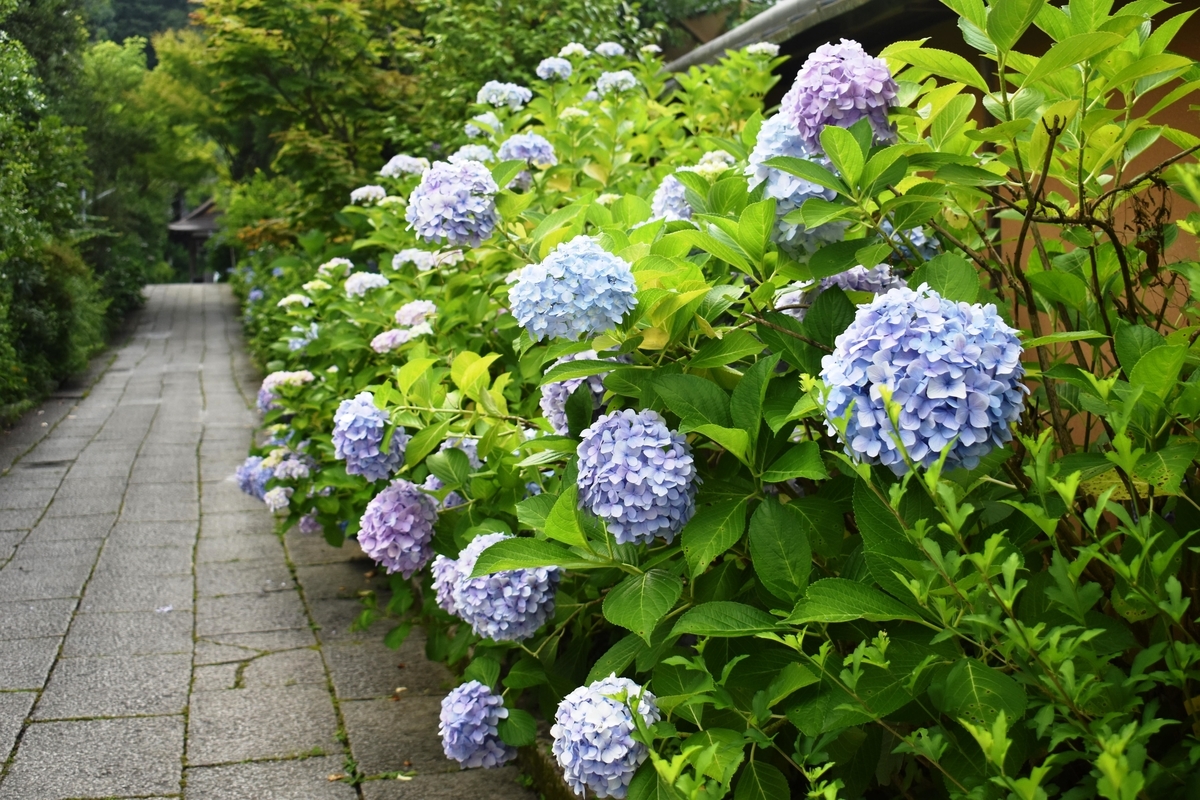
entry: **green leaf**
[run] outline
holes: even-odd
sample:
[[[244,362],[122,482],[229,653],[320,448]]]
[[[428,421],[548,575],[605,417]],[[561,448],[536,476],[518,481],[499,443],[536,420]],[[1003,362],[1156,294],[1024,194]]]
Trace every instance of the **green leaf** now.
[[[790,797],[790,789],[784,776],[775,766],[758,761],[750,761],[738,778],[733,800],[777,800]]]
[[[467,681],[475,680],[488,687],[495,687],[500,676],[500,663],[488,656],[476,656],[463,672],[463,679]]]
[[[756,144],[759,131],[764,121],[764,119],[761,111],[756,109],[754,113],[747,119],[740,135],[742,143],[749,149],[753,149]]]
[[[812,555],[804,524],[796,512],[772,498],[762,502],[751,517],[749,528],[749,542],[755,572],[763,586],[776,597],[794,602],[804,594],[812,567]]]
[[[811,197],[805,201],[799,209],[789,212],[784,218],[786,222],[793,223],[799,222],[809,229],[814,229],[829,222],[849,217],[856,213],[856,209],[852,206],[826,200],[820,197]]]
[[[1096,331],[1082,331],[1062,332],[1022,341],[1023,348],[1027,350],[1046,345],[1076,341],[1094,341],[1108,338],[1106,334]]]
[[[909,281],[910,285],[917,286],[924,282],[948,300],[975,303],[979,293],[980,283],[977,271],[962,257],[953,253],[944,253],[917,268]]]
[[[811,546],[814,551],[826,558],[832,558],[840,553],[845,536],[845,522],[842,512],[834,502],[823,496],[807,496],[793,499],[787,505],[802,521]]]
[[[865,241],[861,239],[831,243],[823,247],[813,254],[808,265],[813,277],[818,279],[842,273],[859,265],[857,258],[857,252],[864,245]]]
[[[844,181],[852,186],[857,184],[862,174],[865,163],[865,153],[852,133],[844,128],[834,125],[827,125],[820,133],[821,146],[836,168]]]
[[[655,769],[653,762],[648,760],[639,769],[631,781],[628,789],[627,800],[679,800],[680,796]]]
[[[778,623],[776,619],[760,609],[740,603],[728,601],[715,601],[696,606],[683,614],[674,627],[672,634],[689,633],[702,636],[721,637],[741,637],[774,630]]]
[[[595,399],[591,387],[588,382],[584,381],[577,386],[568,397],[564,405],[564,410],[568,423],[568,435],[573,438],[577,438],[592,422]]]
[[[771,234],[776,222],[776,202],[772,197],[749,205],[741,213],[738,223],[738,243],[755,263],[761,263],[770,240]]]
[[[459,448],[450,448],[442,452],[429,456],[426,461],[426,465],[435,476],[447,487],[453,488],[468,485],[472,468],[467,454]]]
[[[1141,358],[1154,349],[1164,344],[1166,340],[1163,336],[1153,329],[1143,325],[1121,324],[1114,336],[1116,353],[1119,361],[1126,374],[1130,373]]]
[[[744,499],[716,503],[698,508],[695,514],[682,530],[680,543],[693,578],[704,572],[712,562],[740,540],[746,526],[746,501]]]
[[[548,679],[542,666],[536,659],[525,657],[518,661],[512,666],[502,682],[506,688],[517,689],[529,688],[547,683]]]
[[[970,658],[961,658],[947,674],[941,698],[942,709],[946,714],[989,728],[1002,710],[1011,725],[1023,716],[1026,708],[1026,696],[1020,685],[1008,675]]]
[[[499,721],[497,725],[497,731],[500,737],[506,744],[516,747],[522,747],[532,744],[536,737],[537,723],[533,716],[524,710],[509,708],[507,717]]]
[[[683,591],[682,581],[678,577],[663,570],[653,569],[639,575],[630,575],[610,591],[603,602],[603,613],[607,620],[631,631],[650,644],[650,636],[656,625],[675,605]]]
[[[764,162],[765,166],[777,169],[823,187],[837,192],[843,195],[849,195],[849,189],[837,176],[821,165],[809,160],[791,157],[777,156]]]
[[[559,364],[546,371],[539,383],[544,385],[565,380],[607,373],[613,369],[614,365],[613,361],[590,359],[580,359]]]
[[[405,464],[411,467],[418,464],[441,443],[450,427],[450,421],[442,421],[418,431],[408,442],[405,449]]]
[[[498,163],[494,166],[491,171],[493,178],[498,186],[503,189],[516,178],[519,173],[529,167],[524,160],[509,160]]]
[[[701,750],[690,755],[688,759],[692,764],[696,765],[697,771],[714,779],[724,785],[729,785],[745,756],[745,744],[743,734],[733,730],[720,728],[710,728],[695,734],[687,740],[688,746],[700,746]]]
[[[1006,184],[1005,178],[993,172],[977,167],[951,163],[943,165],[936,170],[934,176],[937,180],[947,183],[965,186],[994,186]]]
[[[634,634],[630,634],[618,641],[596,661],[589,672],[585,683],[589,684],[607,677],[611,674],[621,675],[634,660],[637,654],[644,646],[640,638]]]
[[[1061,71],[1091,58],[1122,43],[1125,37],[1114,33],[1092,32],[1075,35],[1052,46],[1048,52],[1039,59],[1037,64],[1026,76],[1022,83],[1023,87],[1052,76]]]
[[[572,483],[565,487],[555,503],[546,519],[545,532],[548,537],[572,546],[586,547],[587,539],[579,514],[577,485]]]
[[[762,409],[768,384],[774,374],[775,367],[779,360],[779,355],[771,355],[761,358],[744,372],[742,377],[733,391],[730,406],[733,423],[748,434],[750,448],[757,442],[762,419]]]
[[[1147,392],[1151,393],[1162,399],[1166,399],[1176,387],[1179,375],[1184,363],[1188,349],[1186,345],[1165,345],[1154,349],[1142,356],[1129,374],[1130,383],[1135,386],[1143,386]]]
[[[584,559],[559,545],[548,541],[530,538],[521,537],[504,540],[491,545],[480,555],[470,577],[480,577],[501,571],[541,567],[558,566],[567,569],[588,569],[607,566],[607,562],[601,562]]]
[[[1045,0],[1000,0],[993,3],[989,9],[986,25],[986,32],[990,40],[1002,51],[1009,51],[1032,23],[1045,4]]]
[[[819,444],[809,441],[800,443],[784,452],[762,475],[762,480],[766,483],[779,483],[796,478],[806,478],[814,480],[823,480],[829,477],[822,460]]]
[[[654,382],[654,388],[668,409],[679,417],[686,424],[691,425],[709,423],[717,426],[728,427],[732,421],[729,409],[730,402],[728,394],[713,382],[696,376],[675,374],[659,376]]]
[[[797,605],[787,622],[795,624],[803,624],[809,622],[832,623],[863,619],[874,622],[895,620],[920,621],[921,619],[914,611],[895,599],[865,584],[842,578],[826,578],[815,582],[809,586],[806,595]]]
[[[710,439],[725,449],[743,463],[747,463],[751,444],[750,436],[746,431],[738,428],[731,428],[707,423],[698,425],[685,425],[686,432],[696,432]]]
[[[888,56],[896,58],[917,68],[965,85],[983,92],[990,91],[987,83],[976,68],[962,56],[942,50],[917,46],[910,49],[889,49]]]
[[[516,504],[518,522],[524,527],[539,531],[544,529],[548,517],[558,497],[557,495],[544,493],[526,498]]]
[[[833,286],[819,293],[805,316],[804,324],[805,330],[809,337],[829,347],[833,347],[836,339],[853,321],[856,311],[855,307],[839,287]]]
[[[711,254],[735,267],[745,273],[753,274],[754,272],[748,257],[739,244],[731,239],[721,230],[711,225],[708,231],[694,230],[687,230],[679,231],[675,234],[686,241],[692,246]]]
[[[695,353],[687,363],[688,369],[701,369],[722,366],[764,351],[764,344],[746,331],[727,331],[722,338],[709,340]]]
[[[1079,311],[1083,311],[1087,305],[1088,290],[1086,285],[1082,279],[1076,275],[1058,270],[1048,270],[1029,274],[1029,279],[1034,289],[1048,299],[1054,302],[1061,302],[1069,308]]]

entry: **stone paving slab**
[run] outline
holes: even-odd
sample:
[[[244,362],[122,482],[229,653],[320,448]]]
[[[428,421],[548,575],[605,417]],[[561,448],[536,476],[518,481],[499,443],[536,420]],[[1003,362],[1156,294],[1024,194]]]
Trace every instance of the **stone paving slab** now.
[[[385,625],[354,632],[364,590],[386,591],[387,580],[352,540],[335,549],[318,536],[276,533],[274,520],[261,504],[239,492],[232,475],[245,456],[257,423],[253,405],[259,379],[241,346],[237,311],[227,286],[181,285],[149,288],[147,304],[130,325],[127,338],[63,398],[52,399],[0,438],[0,798],[19,800],[392,800],[396,798],[533,800],[513,769],[462,772],[442,754],[437,728],[441,697],[454,682],[448,670],[425,660],[420,630],[394,652],[381,644]],[[356,761],[360,783],[344,780]],[[384,779],[397,770],[414,776],[409,780]]]

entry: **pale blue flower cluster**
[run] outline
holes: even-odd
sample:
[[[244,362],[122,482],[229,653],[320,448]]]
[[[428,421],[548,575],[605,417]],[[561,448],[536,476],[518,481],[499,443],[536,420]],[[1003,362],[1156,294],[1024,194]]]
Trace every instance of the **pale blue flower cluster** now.
[[[294,490],[290,487],[277,486],[265,492],[262,499],[264,503],[272,513],[276,513],[285,509],[290,505],[290,498]]]
[[[494,158],[494,154],[487,146],[479,144],[468,144],[463,146],[453,154],[448,157],[449,162],[455,164],[465,161],[489,162]]]
[[[512,111],[519,110],[532,99],[532,92],[527,88],[516,84],[494,81],[486,82],[480,89],[477,95],[477,103],[499,107],[507,106]]]
[[[647,746],[631,738],[637,728],[633,716],[633,706],[646,725],[651,725],[661,719],[655,695],[630,680],[612,675],[587,686],[579,687],[567,695],[558,706],[551,732],[553,738],[552,751],[571,789],[583,797],[589,792],[600,798],[625,798],[631,781],[638,768],[648,757]]]
[[[810,55],[801,68],[792,87],[781,101],[781,113],[786,115],[802,139],[813,150],[820,150],[820,134],[826,125],[849,127],[863,118],[868,119],[877,141],[890,141],[895,137],[888,121],[888,109],[897,103],[897,86],[884,59],[872,57],[855,41],[843,39],[839,44],[828,43],[820,46]]]
[[[410,156],[405,154],[399,154],[392,157],[381,169],[379,173],[382,177],[397,179],[405,174],[420,175],[431,165],[428,159]]]
[[[389,282],[387,278],[377,273],[360,272],[349,275],[344,284],[344,289],[347,297],[362,297],[371,289],[386,287]]]
[[[250,303],[256,303],[264,299],[265,295],[264,291],[258,288],[252,288],[247,295],[247,301]]]
[[[317,339],[319,335],[319,325],[315,321],[306,326],[302,325],[292,326],[290,330],[298,336],[294,337],[288,338],[287,342],[288,350],[294,352],[300,350]]]
[[[664,419],[654,411],[624,409],[605,415],[582,433],[578,449],[578,484],[580,505],[605,521],[608,529],[618,543],[648,544],[658,537],[670,543],[695,512],[696,470],[690,448],[683,435],[668,428]]]
[[[351,192],[350,201],[353,204],[358,204],[369,205],[377,203],[382,200],[387,196],[386,190],[382,187],[377,185],[367,185],[356,189]]]
[[[538,77],[545,81],[561,80],[565,80],[569,79],[573,71],[572,63],[563,57],[549,57],[542,60],[538,65],[535,71]]]
[[[595,48],[595,52],[599,55],[605,57],[617,57],[624,56],[626,52],[624,47],[618,43],[609,41],[598,44]]]
[[[478,681],[472,680],[453,689],[441,702],[439,732],[447,758],[457,761],[462,768],[497,767],[514,759],[517,754],[516,748],[504,743],[498,733],[498,723],[509,715],[503,699]]]
[[[897,233],[889,220],[884,220],[881,226],[890,239],[899,245],[900,255],[906,259],[913,259],[913,254],[908,245],[912,245],[922,261],[931,260],[941,252],[941,242],[935,237],[929,235],[923,227],[916,227]]]
[[[796,132],[785,115],[780,112],[763,122],[745,172],[751,191],[765,182],[764,196],[776,199],[777,223],[772,237],[791,257],[804,259],[825,244],[842,240],[846,227],[845,222],[830,222],[809,231],[802,223],[784,222],[784,216],[801,207],[806,200],[814,197],[832,201],[836,196],[836,192],[785,172],[765,165],[768,160],[782,156],[811,160],[818,163],[822,161],[805,143]]]
[[[246,494],[260,500],[264,498],[267,482],[271,480],[274,474],[273,469],[268,466],[263,466],[263,458],[258,456],[250,456],[236,469],[235,478],[240,490]]]
[[[792,290],[781,293],[775,300],[775,308],[802,321],[811,305],[819,294],[832,286],[837,286],[844,291],[867,292],[878,295],[899,287],[908,286],[903,279],[892,273],[890,266],[885,263],[868,269],[860,265],[838,274],[824,278],[816,282],[809,281]]]
[[[373,396],[368,392],[362,392],[355,397],[341,402],[334,416],[334,428],[332,436],[336,458],[346,460],[346,473],[362,476],[371,481],[386,478],[401,466],[409,437],[404,429],[397,427],[392,437],[390,452],[385,453],[380,450],[388,420],[387,414],[374,404]]]
[[[507,281],[516,284],[508,291],[512,314],[536,342],[544,338],[576,339],[606,332],[619,324],[626,313],[636,305],[636,285],[630,265],[622,259],[606,251],[589,237],[581,235],[561,244],[539,264],[530,264],[511,274]]]
[[[423,175],[420,183],[412,193],[406,213],[406,219],[419,236],[428,242],[439,241],[459,245],[477,246],[493,234],[498,218],[493,197],[500,189],[486,166],[476,161],[464,161],[457,164],[437,162]]]
[[[512,536],[502,533],[491,533],[478,536],[469,543],[454,560],[438,555],[433,564],[434,586],[439,606],[466,622],[478,636],[495,641],[522,641],[531,637],[553,616],[557,588],[562,572],[555,566],[501,571],[475,578],[470,576],[480,555],[489,547]]]
[[[413,326],[425,322],[437,314],[437,306],[430,300],[414,300],[403,305],[396,311],[394,317],[396,324],[404,326]]]
[[[467,136],[471,138],[476,138],[485,134],[489,136],[494,135],[501,127],[501,122],[494,112],[489,111],[471,118],[473,119],[464,125],[464,131]]]
[[[514,135],[501,144],[498,150],[498,157],[501,161],[516,160],[524,161],[532,166],[544,169],[554,166],[558,163],[553,147],[550,142],[543,137],[535,133],[523,133]]]
[[[586,382],[592,395],[593,403],[593,410],[600,408],[605,391],[603,380],[608,372],[584,377],[571,378],[542,385],[540,407],[555,433],[561,435],[566,435],[569,429],[565,406],[568,399],[580,386]],[[554,361],[548,369],[577,360],[593,360],[601,357],[593,350],[588,350],[565,356]],[[626,356],[603,359],[617,363],[627,363],[631,360]]]
[[[477,471],[483,469],[483,464],[478,455],[478,441],[474,439],[451,437],[441,443],[438,450],[439,453],[452,449],[457,449],[465,453],[472,470]],[[443,509],[448,509],[465,504],[465,499],[455,491],[450,491],[440,505]],[[422,488],[431,492],[441,490],[444,486],[443,482],[434,475],[430,473],[422,484]]]
[[[313,381],[316,377],[308,370],[301,370],[297,371],[279,371],[268,374],[264,379],[257,394],[257,408],[261,414],[280,407],[278,403],[279,398],[276,389],[281,386],[297,386],[306,384]]]
[[[845,441],[848,454],[864,461],[886,465],[899,475],[909,469],[896,440],[897,435],[911,460],[928,468],[948,448],[947,467],[976,468],[983,456],[1012,439],[1011,425],[1020,417],[1024,401],[1022,350],[1016,331],[1002,320],[994,306],[948,301],[923,284],[917,289],[897,288],[877,297],[872,303],[860,306],[852,324],[836,339],[834,352],[823,358],[821,376],[829,388],[824,407],[831,435],[836,433],[832,420],[848,417]],[[885,407],[885,389],[899,409],[899,433],[895,431]]]
[[[692,209],[686,199],[685,187],[673,174],[667,174],[653,195],[651,206],[653,219],[661,219],[667,221],[690,220],[692,216]]]
[[[603,97],[615,92],[619,93],[631,90],[638,86],[638,79],[628,69],[610,72],[603,72],[597,80],[595,90],[599,97]]]
[[[433,499],[407,480],[397,479],[375,496],[368,504],[361,519],[358,541],[364,552],[377,563],[386,568],[388,574],[399,572],[407,579],[426,565],[433,556],[432,541],[437,514]]]

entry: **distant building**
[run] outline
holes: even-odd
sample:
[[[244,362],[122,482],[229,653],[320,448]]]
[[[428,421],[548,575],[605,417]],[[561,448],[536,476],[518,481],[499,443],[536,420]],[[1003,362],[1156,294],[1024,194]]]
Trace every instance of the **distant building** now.
[[[182,214],[180,218],[168,225],[170,239],[186,246],[189,254],[188,275],[190,283],[212,281],[212,274],[205,275],[203,264],[199,263],[199,254],[204,245],[218,228],[221,211],[216,207],[215,200],[209,199],[193,210]]]

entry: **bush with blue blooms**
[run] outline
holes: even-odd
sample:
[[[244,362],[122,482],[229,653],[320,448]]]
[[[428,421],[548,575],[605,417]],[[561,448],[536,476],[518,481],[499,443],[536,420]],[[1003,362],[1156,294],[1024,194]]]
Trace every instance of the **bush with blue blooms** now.
[[[461,120],[439,120],[439,144],[383,167],[386,194],[352,205],[286,247],[257,250],[232,280],[246,302],[247,335],[265,372],[313,376],[263,387],[264,434],[237,482],[278,510],[278,520],[341,545],[348,537],[393,575],[386,589],[365,593],[358,628],[386,624],[389,646],[423,625],[427,652],[459,677],[442,710],[443,746],[461,766],[499,766],[551,723],[554,755],[575,795],[666,800],[785,798],[1191,798],[1198,773],[1193,695],[1200,680],[1200,555],[1199,352],[1194,292],[1200,169],[1178,114],[1198,65],[1170,49],[1185,16],[1150,2],[1065,8],[987,0],[957,4],[970,58],[906,40],[876,53],[846,41],[816,49],[796,71],[766,42],[671,76],[648,41],[555,43],[528,87],[490,82]],[[762,105],[782,73],[796,75],[777,109]],[[1041,58],[1024,42],[1053,42]]]

